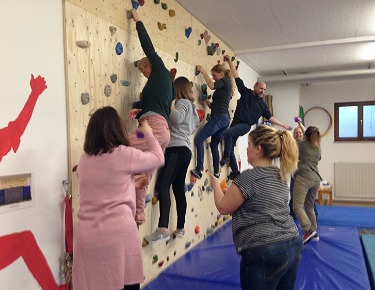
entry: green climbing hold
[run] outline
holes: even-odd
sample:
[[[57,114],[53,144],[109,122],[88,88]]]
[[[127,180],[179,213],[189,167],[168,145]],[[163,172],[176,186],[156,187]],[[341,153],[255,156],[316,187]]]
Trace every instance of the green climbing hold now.
[[[154,0],[155,5],[156,4],[160,4],[160,0]]]
[[[165,3],[161,3],[163,9],[166,10],[168,9],[168,5]]]
[[[158,260],[158,256],[159,255],[155,254],[152,259],[153,259],[152,262],[154,265]]]

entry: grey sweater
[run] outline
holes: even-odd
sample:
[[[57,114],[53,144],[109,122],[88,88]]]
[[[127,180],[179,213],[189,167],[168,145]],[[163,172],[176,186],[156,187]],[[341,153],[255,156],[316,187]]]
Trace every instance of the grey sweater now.
[[[194,104],[189,100],[185,99],[176,100],[175,106],[170,115],[170,121],[169,125],[171,138],[168,147],[172,147],[187,146],[191,151],[191,137],[195,130],[199,125],[199,120],[195,104]]]

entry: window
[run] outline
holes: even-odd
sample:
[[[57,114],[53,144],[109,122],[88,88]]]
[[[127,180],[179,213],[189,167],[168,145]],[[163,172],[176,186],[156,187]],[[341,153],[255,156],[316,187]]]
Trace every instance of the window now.
[[[375,141],[375,101],[369,101],[365,102],[359,102],[337,103],[334,104],[335,126],[335,141]]]

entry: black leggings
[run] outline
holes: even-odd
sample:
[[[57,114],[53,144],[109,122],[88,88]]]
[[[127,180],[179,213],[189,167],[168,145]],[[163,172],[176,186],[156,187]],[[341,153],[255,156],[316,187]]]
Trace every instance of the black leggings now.
[[[191,160],[192,154],[189,148],[185,146],[179,147],[168,147],[165,152],[165,164],[159,171],[159,172],[156,184],[156,190],[158,194],[160,214],[158,226],[168,228],[170,208],[171,204],[170,193],[170,187],[172,187],[176,202],[177,216],[177,228],[181,229],[184,228],[187,203],[184,189],[185,185],[186,173]]]
[[[130,285],[125,285],[123,289],[124,290],[140,290],[140,284],[134,284]]]

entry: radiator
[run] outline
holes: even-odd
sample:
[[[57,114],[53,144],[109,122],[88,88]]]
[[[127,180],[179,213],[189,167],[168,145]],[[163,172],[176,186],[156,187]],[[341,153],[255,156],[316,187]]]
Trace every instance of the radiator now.
[[[375,201],[375,163],[335,163],[334,166],[334,197],[338,199],[345,200],[372,201]]]

